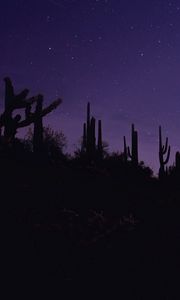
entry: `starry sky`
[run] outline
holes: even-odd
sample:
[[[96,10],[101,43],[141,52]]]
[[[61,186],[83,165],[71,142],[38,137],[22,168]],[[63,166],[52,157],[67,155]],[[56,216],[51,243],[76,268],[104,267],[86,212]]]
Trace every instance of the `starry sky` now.
[[[180,0],[169,1],[165,0],[0,0],[0,96],[3,100],[4,87],[3,82],[3,76],[11,76],[17,92],[26,87],[30,89],[32,95],[40,93],[44,95],[46,104],[59,97],[63,98],[63,103],[59,108],[46,118],[45,124],[50,124],[52,128],[63,131],[68,139],[68,151],[71,151],[77,147],[82,131],[82,124],[86,116],[86,103],[90,101],[94,117],[102,119],[103,124],[104,140],[109,142],[109,150],[114,151],[121,151],[123,144],[123,135],[127,136],[128,143],[130,143],[130,131],[131,123],[134,122],[139,134],[140,159],[142,159],[156,171],[158,164],[158,125],[162,125],[164,137],[168,136],[172,148],[171,161],[173,161],[175,151],[180,148]]]

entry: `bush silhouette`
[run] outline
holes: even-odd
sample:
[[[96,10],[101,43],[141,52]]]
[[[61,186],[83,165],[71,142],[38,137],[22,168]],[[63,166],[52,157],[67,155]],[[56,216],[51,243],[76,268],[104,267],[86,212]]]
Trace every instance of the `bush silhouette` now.
[[[63,157],[65,157],[64,152],[67,146],[67,140],[65,136],[62,131],[56,131],[50,128],[50,126],[46,126],[48,127],[43,127],[43,134],[42,151],[43,155],[44,155],[51,160],[51,161],[56,162]],[[30,129],[26,136],[25,141],[24,139],[24,144],[28,146],[31,151],[33,151],[33,133],[31,129]]]

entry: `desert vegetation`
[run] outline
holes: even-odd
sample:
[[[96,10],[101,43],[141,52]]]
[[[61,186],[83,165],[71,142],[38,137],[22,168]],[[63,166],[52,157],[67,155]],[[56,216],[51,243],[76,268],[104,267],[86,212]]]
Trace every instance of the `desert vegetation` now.
[[[107,282],[113,284],[119,282],[123,293],[127,293],[130,299],[150,299],[145,296],[151,282],[157,290],[157,295],[173,294],[172,288],[174,281],[173,275],[168,285],[164,286],[169,274],[177,271],[180,262],[179,257],[179,217],[180,207],[179,202],[180,192],[179,188],[180,174],[180,152],[176,153],[174,166],[167,167],[171,150],[168,144],[168,137],[163,144],[161,125],[159,129],[159,178],[155,177],[151,169],[140,160],[139,153],[138,133],[133,123],[131,127],[131,145],[127,146],[126,137],[123,138],[124,146],[122,151],[115,153],[108,153],[103,140],[103,130],[102,121],[98,119],[96,132],[96,120],[91,114],[90,103],[87,104],[87,118],[83,126],[81,147],[72,155],[65,154],[66,138],[62,132],[55,132],[49,127],[43,127],[43,118],[61,104],[61,99],[56,100],[44,108],[42,95],[29,98],[27,89],[16,95],[10,78],[5,78],[5,91],[4,110],[0,116],[1,135],[0,140],[1,192],[1,205],[5,214],[4,222],[6,261],[6,269],[8,280],[13,279],[22,283],[32,279],[39,280],[46,280],[58,283],[81,281],[98,282],[99,286]],[[30,125],[34,126],[25,139],[17,139],[16,134],[19,129]]]

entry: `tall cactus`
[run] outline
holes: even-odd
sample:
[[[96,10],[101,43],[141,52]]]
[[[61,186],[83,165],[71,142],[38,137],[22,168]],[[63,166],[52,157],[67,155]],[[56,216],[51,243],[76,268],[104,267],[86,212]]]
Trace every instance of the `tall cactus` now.
[[[175,157],[175,168],[178,170],[180,170],[180,152],[177,151]]]
[[[6,77],[5,79],[4,77],[5,85],[5,111],[11,111],[11,112],[15,109],[21,108],[25,108],[27,104],[27,102],[30,102],[26,98],[29,92],[29,90],[27,89],[25,89],[20,93],[16,95],[15,96],[14,89],[14,88],[10,79],[11,78]]]
[[[24,89],[22,92],[17,95],[14,92],[14,88],[10,79],[7,77],[4,79],[5,83],[5,107],[4,111],[0,116],[0,127],[2,135],[3,141],[7,144],[11,143],[14,139],[18,128],[26,127],[33,123],[34,123],[35,135],[36,137],[36,133],[39,132],[39,139],[42,134],[40,134],[42,128],[42,118],[56,108],[62,101],[61,99],[58,99],[50,104],[50,105],[43,109],[42,104],[43,100],[41,95],[36,96],[28,99],[27,98],[29,91],[28,89]],[[13,112],[17,109],[25,109],[25,119],[21,121],[21,115],[19,114],[13,116]],[[31,108],[34,103],[36,103],[36,108],[34,113],[31,112]],[[2,134],[2,128],[4,128],[4,132]],[[34,139],[37,140],[37,138]]]
[[[97,144],[99,154],[102,155],[103,150],[102,139],[102,124],[101,120],[98,120],[98,146]]]
[[[83,125],[83,134],[82,145],[81,150],[83,153],[86,149],[87,145],[87,127],[85,122]]]
[[[89,134],[90,122],[90,104],[88,101],[87,108],[87,131]]]
[[[138,164],[138,132],[135,130],[134,125],[134,124],[132,124],[131,131],[131,150],[130,152],[130,147],[127,148],[128,155],[131,159],[133,165],[137,166]]]
[[[171,149],[169,145],[168,144],[168,137],[166,137],[166,140],[164,146],[162,140],[162,135],[161,126],[159,126],[159,161],[160,165],[159,172],[159,178],[160,178],[164,177],[166,173],[165,168],[165,166],[168,162],[170,157],[170,153]],[[163,157],[166,155],[166,158]]]
[[[81,150],[86,153],[88,160],[92,161],[93,160],[97,157],[96,156],[100,157],[101,156],[102,157],[103,150],[102,141],[102,124],[100,119],[98,122],[98,137],[96,142],[96,119],[93,117],[91,117],[90,107],[90,103],[88,101],[87,108],[87,112],[86,123],[83,124],[83,134],[82,145]]]
[[[27,104],[26,99],[27,96],[29,92],[27,89],[23,90],[20,94],[16,95],[15,96],[14,89],[14,88],[11,81],[7,76],[5,79],[4,77],[5,85],[5,108],[4,112],[1,116],[1,127],[5,126],[4,127],[4,140],[9,143],[15,136],[18,124],[21,118],[19,114],[14,117],[13,116],[13,111],[16,109],[21,108],[25,108]]]
[[[90,147],[90,151],[92,155],[94,155],[96,150],[96,133],[95,135],[96,129],[96,121],[94,117],[91,118],[90,129],[90,142],[89,140]]]
[[[40,95],[37,102],[35,111],[34,126],[33,143],[33,149],[34,153],[41,153],[42,149],[43,141],[43,129],[42,112],[43,100],[43,96]]]

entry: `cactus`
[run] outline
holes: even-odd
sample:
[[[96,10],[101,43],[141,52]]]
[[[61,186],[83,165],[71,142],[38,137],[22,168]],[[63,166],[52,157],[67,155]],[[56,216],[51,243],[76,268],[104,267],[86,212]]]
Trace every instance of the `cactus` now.
[[[175,157],[175,168],[178,170],[180,170],[180,152],[177,151]]]
[[[34,127],[35,135],[34,140],[36,140],[36,146],[37,144],[37,137],[40,137],[39,144],[42,143],[42,118],[49,113],[59,105],[62,101],[59,99],[53,102],[47,107],[43,109],[42,108],[43,99],[41,95],[40,95],[26,99],[29,92],[27,88],[17,95],[15,95],[13,86],[11,81],[8,77],[4,79],[5,83],[5,108],[4,112],[0,115],[0,128],[2,134],[2,128],[4,128],[3,140],[6,144],[10,144],[14,139],[18,128],[26,127],[33,123],[34,123]],[[22,115],[18,114],[13,118],[13,111],[16,109],[25,109],[25,119],[21,121],[21,116]],[[34,103],[36,103],[36,108],[34,113],[31,112],[31,108]]]
[[[98,146],[97,144],[99,156],[101,157],[103,153],[102,137],[102,124],[101,120],[98,120]]]
[[[4,77],[5,85],[5,111],[11,111],[11,112],[15,109],[21,108],[25,108],[27,104],[27,102],[26,98],[29,92],[29,90],[28,89],[24,89],[22,92],[17,95],[15,95],[14,90],[14,88],[10,79],[11,78],[6,77],[5,79]]]
[[[90,149],[89,149],[91,154],[93,155],[91,156],[94,156],[96,149],[96,138],[95,134],[96,126],[96,121],[94,117],[91,118],[90,127],[90,142],[89,140]]]
[[[168,162],[170,157],[170,153],[171,149],[169,145],[168,147],[168,137],[166,137],[165,145],[163,145],[162,138],[161,126],[159,126],[159,160],[160,164],[159,173],[159,178],[161,178],[165,176],[166,175],[165,166]],[[166,158],[163,157],[166,155]]]
[[[103,152],[102,139],[102,124],[100,119],[98,122],[98,132],[97,145],[96,142],[96,119],[93,117],[91,117],[90,108],[90,104],[88,101],[87,108],[87,114],[86,123],[83,124],[83,137],[82,142],[81,151],[85,152],[89,161],[91,161],[95,159],[97,155],[97,157],[102,157]]]
[[[87,127],[85,122],[83,125],[83,135],[82,144],[81,151],[84,152],[87,146]]]
[[[35,113],[34,126],[33,143],[33,149],[34,153],[40,153],[42,151],[43,137],[43,129],[42,114],[43,96],[39,96],[39,98],[36,105]]]
[[[91,125],[90,114],[90,104],[88,101],[87,108],[87,116],[86,131],[86,152],[89,152],[90,150],[90,146],[91,148],[90,143],[90,138],[91,132],[90,134],[91,129]]]
[[[131,152],[129,147],[127,147],[127,151],[128,155],[131,159],[133,165],[137,166],[138,164],[138,133],[134,128],[134,124],[132,124],[131,139]]]

